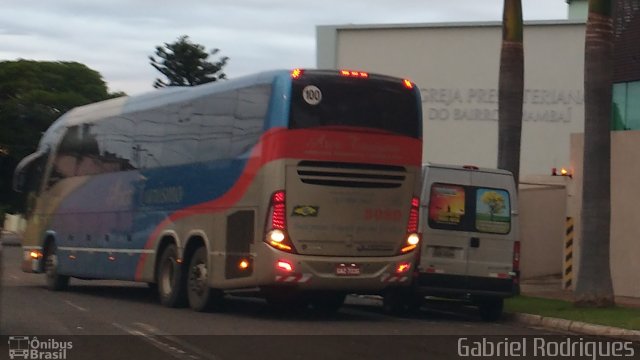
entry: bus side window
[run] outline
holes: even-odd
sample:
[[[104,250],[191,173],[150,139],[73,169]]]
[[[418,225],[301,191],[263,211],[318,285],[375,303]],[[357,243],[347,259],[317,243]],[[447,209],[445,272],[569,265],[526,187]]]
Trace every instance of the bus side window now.
[[[167,116],[167,107],[141,111],[131,115],[134,121],[135,127],[134,143],[132,147],[133,153],[134,167],[142,169],[154,168],[164,166],[162,155],[162,151],[165,140],[165,127]]]
[[[194,163],[196,162],[198,141],[202,119],[194,110],[194,104],[190,102],[174,106],[168,107],[168,120],[165,126],[165,133],[163,143],[162,158],[164,166],[177,166]]]
[[[106,119],[95,124],[91,129],[91,137],[95,138],[97,142],[99,150],[99,160],[102,172],[106,173],[120,171],[125,171],[133,169],[132,158],[133,134],[134,130],[133,125],[133,120],[126,117],[120,116]]]
[[[266,84],[240,89],[238,93],[238,99],[234,115],[234,123],[232,141],[232,152],[233,156],[239,155],[249,150],[258,142],[264,126],[264,121],[267,113],[271,95],[271,86]]]
[[[197,148],[197,162],[203,162],[215,161],[229,158],[229,153],[230,149],[234,123],[233,119],[237,98],[237,91],[229,91],[212,95],[195,101],[193,109],[194,113],[201,117],[200,126],[200,131]]]
[[[79,159],[80,135],[80,128],[77,126],[72,126],[67,128],[65,133],[57,148],[51,172],[48,180],[47,187],[48,189],[54,187],[59,182],[65,179],[76,175],[78,161]]]

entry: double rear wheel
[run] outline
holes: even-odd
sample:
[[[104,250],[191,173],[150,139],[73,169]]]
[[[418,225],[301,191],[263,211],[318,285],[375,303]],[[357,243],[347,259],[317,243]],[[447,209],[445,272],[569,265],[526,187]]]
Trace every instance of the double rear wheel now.
[[[222,305],[223,294],[220,290],[212,289],[209,285],[209,271],[206,247],[202,246],[197,249],[187,260],[186,264],[177,261],[178,257],[177,248],[174,244],[170,244],[163,251],[158,264],[156,278],[159,297],[162,304],[169,307],[181,307],[188,304],[192,309],[199,312],[203,311],[220,309]]]

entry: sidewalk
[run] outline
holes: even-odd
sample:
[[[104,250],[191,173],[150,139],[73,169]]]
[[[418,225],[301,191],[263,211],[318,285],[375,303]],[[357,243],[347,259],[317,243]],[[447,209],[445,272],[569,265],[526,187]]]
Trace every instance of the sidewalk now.
[[[640,342],[640,331],[630,330],[614,327],[564,319],[523,313],[513,313],[511,316],[512,320],[529,326],[546,328],[550,330],[558,330],[587,335],[611,337]],[[523,280],[521,284],[521,294],[525,296],[566,301],[573,302],[573,290],[562,290],[562,280],[560,275]],[[640,298],[616,296],[615,300],[617,307],[640,309]]]
[[[521,284],[521,294],[525,296],[537,297],[551,299],[555,299],[567,301],[573,301],[573,291],[562,289],[562,280],[559,274],[556,276],[550,276],[531,279],[523,280]],[[640,298],[619,296],[615,296],[615,301],[617,306],[625,307],[640,308]]]

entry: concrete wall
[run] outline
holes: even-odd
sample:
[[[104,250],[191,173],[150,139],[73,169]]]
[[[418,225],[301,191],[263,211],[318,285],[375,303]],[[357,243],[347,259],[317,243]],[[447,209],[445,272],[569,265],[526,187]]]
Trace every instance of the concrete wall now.
[[[566,188],[561,185],[539,185],[521,184],[519,189],[521,258],[521,278],[525,279],[560,274],[562,273],[567,195]]]
[[[362,69],[411,79],[419,85],[423,98],[424,124],[424,161],[454,164],[470,164],[495,168],[497,156],[497,93],[501,36],[501,23],[455,23],[451,24],[423,24],[388,26],[318,26],[318,67]],[[521,175],[538,174],[549,174],[552,167],[560,168],[569,164],[569,134],[582,131],[584,119],[583,98],[584,24],[573,22],[536,22],[526,24],[524,34],[525,60],[525,109],[522,140]]]
[[[637,182],[640,177],[640,131],[620,131],[612,132],[611,195],[611,250],[610,258],[612,275],[615,295],[623,296],[640,297],[640,233],[640,213],[638,209],[638,202],[640,198],[640,187]],[[574,171],[574,180],[569,188],[570,200],[568,206],[568,211],[576,220],[576,232],[577,246],[574,263],[579,271],[580,233],[580,218],[582,198],[583,160],[583,134],[574,134],[571,138],[571,165]]]
[[[2,229],[5,231],[21,234],[25,232],[24,231],[26,226],[26,221],[23,217],[19,215],[5,214],[4,223]]]

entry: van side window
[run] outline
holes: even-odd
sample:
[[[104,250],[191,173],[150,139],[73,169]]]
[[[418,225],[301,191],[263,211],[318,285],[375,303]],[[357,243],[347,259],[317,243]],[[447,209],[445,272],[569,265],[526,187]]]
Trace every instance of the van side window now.
[[[511,219],[510,214],[511,214],[509,193],[505,190],[498,189],[476,188],[476,195],[475,227],[478,232],[505,234],[510,233]]]
[[[463,218],[465,214],[465,187],[457,185],[434,183],[431,188],[429,206],[429,215],[428,219],[430,227],[438,229],[464,230],[464,225]]]

